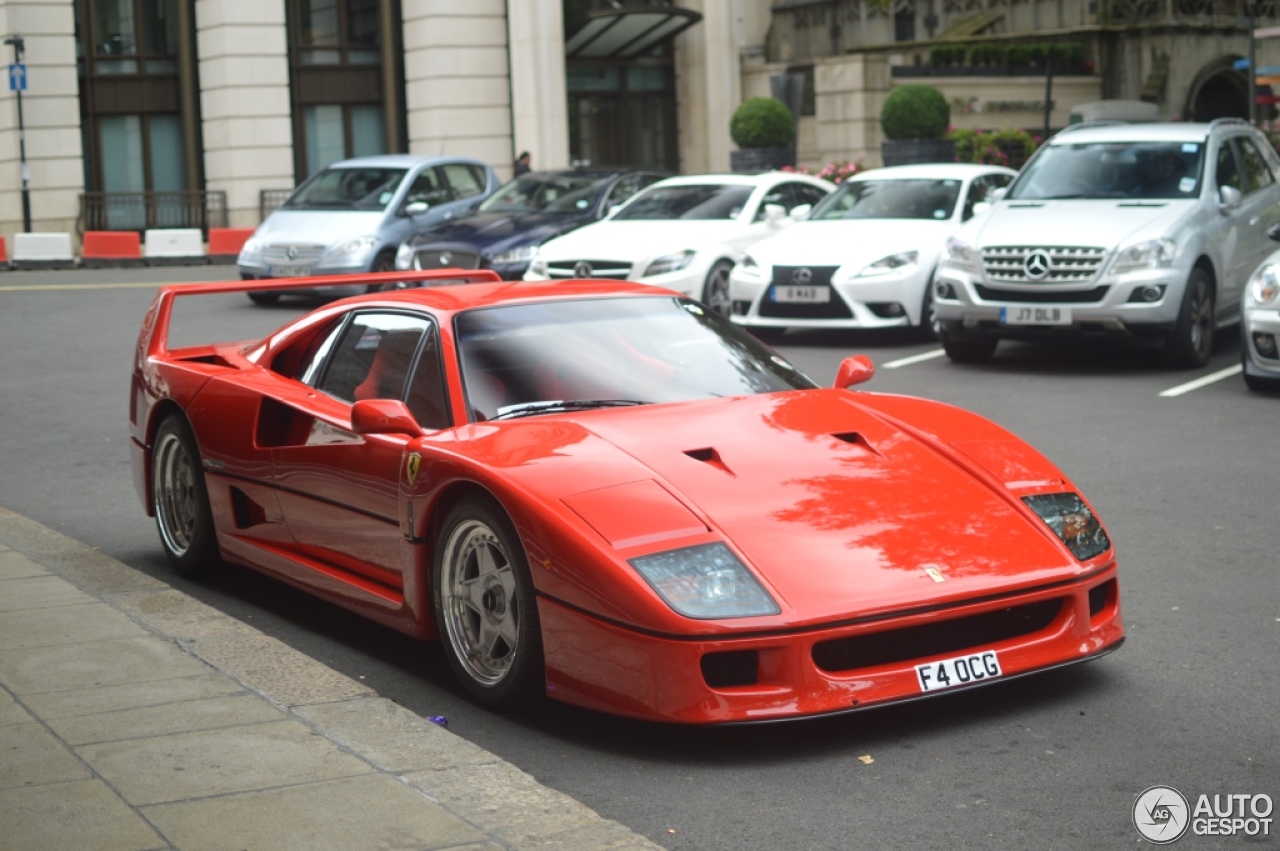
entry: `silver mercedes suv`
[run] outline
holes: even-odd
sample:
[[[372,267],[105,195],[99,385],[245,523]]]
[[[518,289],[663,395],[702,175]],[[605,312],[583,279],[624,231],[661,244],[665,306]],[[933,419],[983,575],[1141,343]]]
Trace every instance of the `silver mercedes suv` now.
[[[1067,128],[1040,149],[1003,196],[949,239],[933,285],[943,347],[952,361],[973,362],[990,359],[1001,339],[1033,339],[1057,336],[1109,335],[1161,347],[1168,365],[1184,368],[1202,367],[1211,357],[1215,330],[1240,320],[1242,294],[1252,272],[1269,253],[1267,229],[1280,219],[1280,159],[1264,135],[1239,119],[1220,119],[1210,123],[1116,124]]]

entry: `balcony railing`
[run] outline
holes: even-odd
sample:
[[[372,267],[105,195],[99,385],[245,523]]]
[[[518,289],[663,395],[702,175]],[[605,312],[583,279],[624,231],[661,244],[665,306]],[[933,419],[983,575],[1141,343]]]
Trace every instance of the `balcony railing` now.
[[[292,193],[294,189],[262,189],[259,193],[259,203],[260,221],[265,221],[268,215],[283,204]]]
[[[79,231],[139,231],[162,228],[200,228],[206,235],[210,227],[225,228],[228,222],[226,192],[222,190],[181,190],[166,191],[88,192],[80,194],[80,213],[77,225]]]

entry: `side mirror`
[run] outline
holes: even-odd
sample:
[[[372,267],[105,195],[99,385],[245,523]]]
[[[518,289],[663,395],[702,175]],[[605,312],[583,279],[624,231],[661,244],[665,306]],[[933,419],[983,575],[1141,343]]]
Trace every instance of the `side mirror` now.
[[[846,388],[868,381],[875,375],[875,365],[867,355],[855,355],[844,359],[840,364],[834,384],[834,388]]]
[[[1240,190],[1230,186],[1224,185],[1219,188],[1219,210],[1224,214],[1239,208],[1242,204],[1243,196]]]
[[[411,216],[417,216],[425,213],[429,210],[430,205],[423,201],[414,201],[405,205],[403,210],[406,215]]]
[[[608,208],[604,218],[611,218],[622,208],[623,204],[611,204]]]
[[[806,220],[812,210],[812,204],[803,204],[795,206],[790,212],[790,218],[797,222]]]
[[[1006,186],[989,191],[987,195],[987,201],[992,204],[1004,198],[1009,190]]]
[[[765,207],[765,221],[770,224],[774,224],[786,217],[786,210],[782,205],[776,204],[767,204]]]
[[[981,201],[973,204],[971,211],[971,217],[983,215],[990,211],[992,204],[986,201]]]
[[[1280,222],[1277,222],[1269,227],[1266,233],[1268,238],[1273,241],[1280,242]]]
[[[383,434],[396,434],[417,437],[424,433],[405,404],[401,400],[379,399],[367,399],[355,402],[351,414],[352,430],[360,435]]]

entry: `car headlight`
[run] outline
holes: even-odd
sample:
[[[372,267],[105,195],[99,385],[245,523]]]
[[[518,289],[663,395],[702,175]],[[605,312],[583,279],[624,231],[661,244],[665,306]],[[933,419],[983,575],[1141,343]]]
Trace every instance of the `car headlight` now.
[[[702,619],[732,618],[780,614],[780,608],[748,570],[723,543],[711,543],[635,558],[628,561],[673,610],[686,617]]]
[[[412,268],[414,259],[417,251],[408,243],[402,243],[397,250],[395,258],[395,266],[397,270],[408,270]]]
[[[1110,540],[1094,515],[1077,494],[1070,493],[1024,496],[1023,500],[1066,545],[1077,558],[1083,561],[1105,552],[1110,546]]]
[[[692,261],[695,253],[692,249],[658,257],[648,265],[641,277],[647,277],[681,270],[687,267]]]
[[[491,262],[495,264],[503,264],[526,263],[532,261],[537,252],[536,246],[525,246],[506,251],[498,254],[492,257]]]
[[[338,245],[332,252],[333,256],[343,259],[360,257],[368,254],[376,245],[379,238],[375,235],[365,235],[348,240]]]
[[[858,277],[867,277],[884,275],[896,272],[908,266],[914,266],[918,261],[919,251],[908,251],[887,256],[865,267],[858,273]]]
[[[240,257],[245,258],[253,256],[261,253],[264,247],[264,242],[258,238],[250,237],[242,246]]]
[[[1176,252],[1176,242],[1168,239],[1156,239],[1133,244],[1118,251],[1112,265],[1112,274],[1119,274],[1151,268],[1168,267],[1172,265]]]
[[[1275,266],[1267,264],[1255,272],[1250,281],[1247,291],[1248,303],[1252,306],[1264,306],[1275,305],[1280,306],[1280,270]]]
[[[944,247],[943,260],[952,266],[970,271],[981,271],[981,256],[979,252],[967,243],[955,237],[950,237]]]

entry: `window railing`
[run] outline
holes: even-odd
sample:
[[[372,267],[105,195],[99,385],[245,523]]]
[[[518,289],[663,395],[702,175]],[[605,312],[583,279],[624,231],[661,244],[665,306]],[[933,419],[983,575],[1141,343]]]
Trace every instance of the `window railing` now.
[[[87,192],[80,195],[80,212],[77,224],[78,231],[140,231],[163,228],[200,228],[206,235],[210,227],[218,228],[227,227],[228,222],[226,192],[222,190],[179,190],[173,191]]]
[[[283,204],[292,193],[294,189],[262,189],[259,194],[260,198],[259,203],[260,221],[265,221],[268,215]]]

